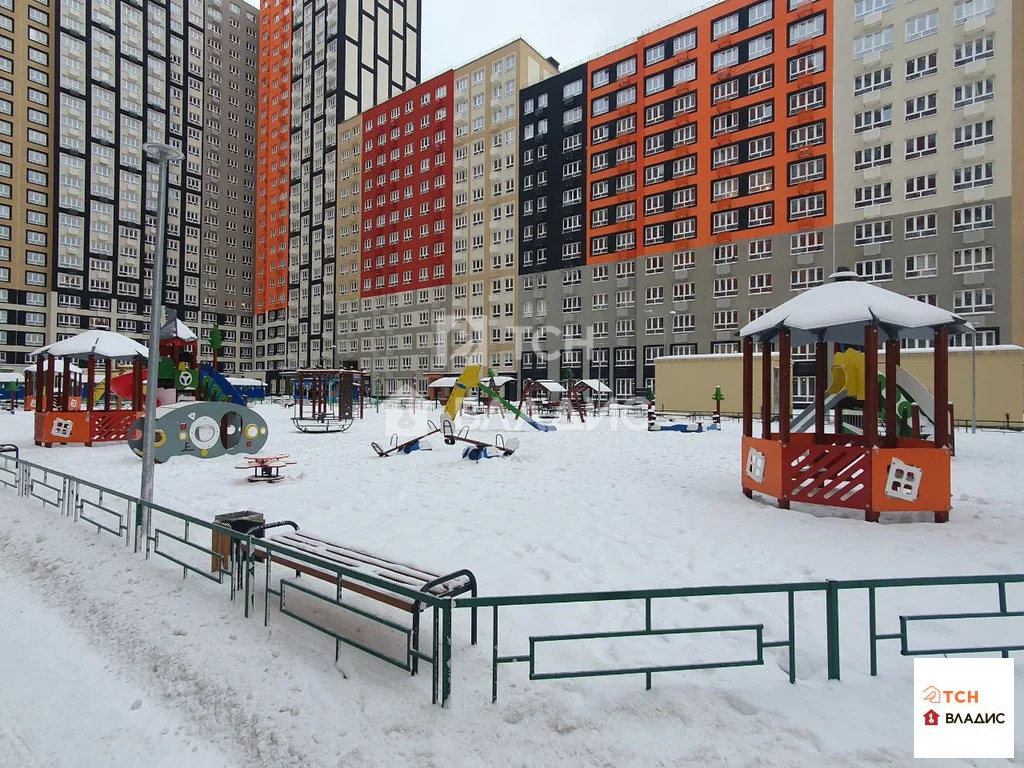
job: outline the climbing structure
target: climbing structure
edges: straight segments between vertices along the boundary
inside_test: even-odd
[[[946,522],[951,505],[950,476],[951,437],[948,396],[948,334],[968,327],[959,315],[850,278],[848,273],[836,273],[836,281],[804,292],[741,329],[743,361],[743,404],[742,487],[749,498],[756,492],[776,498],[781,509],[793,502],[859,509],[868,521],[878,521],[881,512],[934,512],[936,522]],[[934,347],[934,432],[931,439],[905,435],[901,427],[898,371],[901,339],[931,339]],[[791,347],[812,343],[815,351],[815,387],[812,432],[794,433],[791,406],[792,369]],[[842,406],[851,393],[862,398],[862,434],[845,434],[843,414],[838,412],[832,431],[826,430],[826,414],[830,406]],[[860,374],[843,358],[833,376],[833,396],[829,396],[829,344],[862,347],[863,358]],[[761,435],[754,436],[754,344],[761,344]],[[778,427],[773,431],[773,342],[778,350]],[[884,375],[878,376],[878,343],[886,345]]]
[[[126,410],[117,407],[108,388],[103,398],[95,397],[97,363],[104,365],[107,379],[111,379],[115,362],[128,362],[131,366],[130,380],[133,406],[142,402],[144,364],[148,354],[147,348],[124,336],[107,331],[93,330],[35,350],[36,367],[31,377],[31,403],[27,403],[27,408],[35,411],[34,442],[47,448],[55,444],[80,443],[90,446],[95,442],[124,441],[131,425],[142,412],[134,409]],[[72,358],[86,360],[87,368],[78,375],[73,373]]]
[[[292,422],[297,429],[303,432],[341,432],[350,428],[356,413],[355,402],[357,388],[360,395],[358,399],[358,418],[363,419],[363,398],[361,394],[367,390],[364,384],[367,377],[364,372],[349,370],[310,369],[297,371],[294,381],[294,401]]]

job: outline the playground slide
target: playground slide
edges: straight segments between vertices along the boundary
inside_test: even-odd
[[[897,384],[907,399],[912,402],[917,404],[922,418],[922,428],[925,422],[932,428],[928,431],[934,432],[934,399],[932,395],[924,385],[904,368],[897,366]]]
[[[444,410],[448,421],[453,422],[458,412],[459,406],[469,390],[478,386],[480,381],[480,365],[469,365],[458,378],[453,388]]]
[[[813,403],[792,419],[790,427],[792,432],[804,432],[813,428],[815,416],[815,407]],[[825,410],[829,411],[834,408],[848,396],[845,388],[840,391],[830,395],[825,400]]]
[[[520,418],[535,429],[545,432],[556,431],[556,426],[549,424],[544,424],[536,421],[527,415],[496,392],[481,383],[479,386],[480,390],[489,396],[497,400],[508,410]]]
[[[229,402],[241,406],[246,406],[246,401],[244,397],[223,375],[208,364],[203,364],[199,372],[199,389],[203,394],[203,398],[209,401]]]

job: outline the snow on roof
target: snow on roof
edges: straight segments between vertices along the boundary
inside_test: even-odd
[[[0,371],[0,383],[5,383],[15,382],[19,383],[24,382],[24,377],[22,373],[11,371]]]
[[[449,388],[454,387],[458,377],[451,376],[449,377],[442,377],[428,384],[428,388]]]
[[[863,327],[871,322],[878,326],[880,340],[910,338],[931,338],[935,327],[946,326],[953,330],[971,329],[970,324],[961,316],[874,285],[853,280],[844,280],[818,286],[806,291],[749,323],[739,331],[741,337],[751,336],[756,341],[773,340],[783,328],[791,330],[791,342],[794,346],[819,341],[854,344],[863,343]]]
[[[29,358],[41,355],[52,355],[56,357],[86,357],[94,354],[97,358],[129,359],[139,356],[148,358],[149,352],[146,347],[123,335],[105,330],[89,330],[70,338],[39,348],[28,354]]]
[[[515,377],[504,375],[498,375],[493,377],[493,386],[499,388],[503,387],[509,383],[515,381]],[[492,379],[482,377],[481,379],[487,386],[491,386]]]
[[[227,382],[234,386],[259,387],[265,386],[264,382],[261,380],[253,378],[239,377],[227,377]]]
[[[174,317],[174,324],[168,323],[161,329],[161,340],[172,339],[178,339],[187,342],[197,341],[198,337],[186,324],[176,317]]]
[[[583,385],[600,394],[612,392],[611,388],[601,381],[596,379],[581,379],[578,383]]]
[[[567,391],[559,382],[548,380],[540,380],[535,382],[535,383],[551,393],[563,393]]]

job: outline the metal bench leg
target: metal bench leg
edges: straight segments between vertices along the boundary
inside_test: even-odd
[[[420,615],[418,602],[413,604],[412,625],[412,647],[414,652],[411,665],[411,675],[414,676],[418,673],[418,663],[419,659],[417,654],[419,646]]]

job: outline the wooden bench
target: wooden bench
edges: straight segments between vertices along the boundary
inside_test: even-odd
[[[469,592],[473,597],[477,596],[477,579],[469,569],[463,569],[447,574],[440,574],[411,565],[399,563],[368,552],[343,545],[299,529],[293,521],[256,524],[248,532],[275,545],[293,550],[323,564],[322,568],[305,560],[293,559],[282,553],[271,553],[270,561],[295,572],[296,576],[304,574],[335,584],[339,583],[338,573],[330,567],[337,566],[369,575],[407,589],[442,598],[448,598]],[[427,607],[424,603],[351,578],[341,578],[341,589],[351,591],[412,614],[412,649],[419,650],[420,613]],[[219,567],[218,562],[241,562],[245,557],[245,545],[238,541],[232,552],[230,538],[214,531],[214,571]],[[477,644],[477,610],[474,606],[471,610],[471,644]],[[266,529],[290,525],[294,530],[266,536]],[[412,661],[412,674],[417,674],[418,658],[414,655]],[[264,562],[262,552],[253,552],[253,560]],[[242,569],[238,568],[238,579],[242,578]]]

